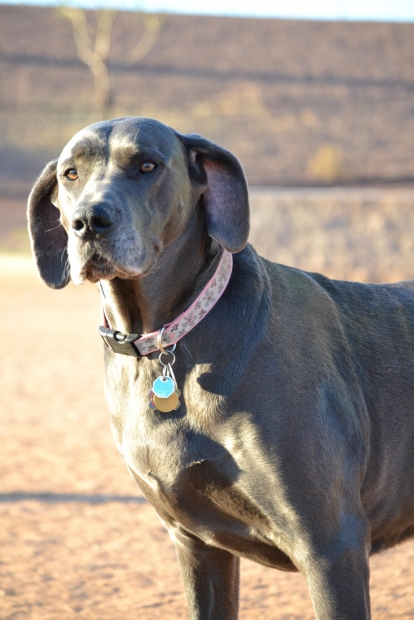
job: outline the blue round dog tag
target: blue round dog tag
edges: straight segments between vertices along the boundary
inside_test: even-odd
[[[173,381],[170,377],[166,376],[161,376],[156,379],[153,384],[153,391],[155,395],[159,398],[168,398],[173,394],[175,389],[175,385]]]

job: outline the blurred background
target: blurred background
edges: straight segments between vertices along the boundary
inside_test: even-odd
[[[414,3],[410,0],[338,0],[267,2],[170,0],[123,1],[96,5],[86,1],[68,6],[40,0],[26,5],[0,2],[0,299],[3,351],[0,360],[0,521],[0,617],[4,619],[123,619],[186,618],[187,613],[172,544],[153,511],[130,480],[112,442],[103,392],[102,345],[97,334],[99,298],[92,284],[52,292],[38,281],[30,254],[25,221],[26,196],[45,163],[58,156],[68,139],[78,130],[95,121],[123,115],[139,115],[157,118],[184,133],[199,133],[231,150],[240,159],[249,180],[252,228],[250,239],[261,254],[275,261],[343,279],[380,282],[414,277]],[[241,619],[313,619],[310,601],[301,576],[277,573],[243,561]],[[371,561],[373,620],[414,617],[414,544],[408,543]]]
[[[126,115],[139,115],[157,118],[184,133],[197,132],[231,149],[241,161],[250,184],[252,205],[252,241],[267,258],[340,278],[378,281],[403,279],[414,275],[413,229],[414,145],[414,23],[401,21],[350,21],[351,15],[414,20],[414,4],[400,0],[392,7],[380,2],[363,12],[361,6],[344,1],[314,7],[316,15],[329,9],[345,20],[330,20],[188,14],[142,11],[148,4],[135,5],[136,10],[96,10],[59,6],[28,6],[0,4],[0,247],[3,252],[27,252],[27,236],[24,230],[24,203],[35,178],[46,162],[57,156],[68,139],[79,129],[100,119]],[[161,6],[195,11],[197,3],[158,0]],[[259,1],[256,12],[261,15],[267,6]],[[290,11],[299,10],[300,0],[295,0]],[[243,14],[243,3],[235,3],[235,10]],[[277,14],[278,2],[266,10]],[[220,10],[209,3],[208,11]]]

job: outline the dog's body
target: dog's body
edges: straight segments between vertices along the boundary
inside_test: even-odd
[[[238,606],[238,556],[283,570],[300,570],[307,581],[318,620],[365,620],[369,618],[368,555],[414,536],[414,281],[393,285],[369,285],[335,281],[264,261],[246,243],[248,231],[247,195],[243,174],[235,156],[196,136],[182,136],[153,120],[126,118],[91,126],[73,138],[58,161],[48,165],[30,196],[29,216],[33,245],[41,275],[48,285],[59,288],[70,279],[63,259],[68,244],[72,279],[101,281],[105,312],[112,326],[123,332],[147,333],[162,326],[188,307],[214,272],[223,247],[234,253],[234,268],[228,287],[215,307],[176,347],[175,376],[183,393],[181,409],[167,414],[148,409],[148,392],[160,370],[157,353],[138,360],[105,350],[106,390],[115,440],[131,473],[168,528],[175,543],[192,620],[236,619]],[[49,230],[60,215],[63,227]]]

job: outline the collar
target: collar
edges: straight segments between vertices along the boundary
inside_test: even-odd
[[[208,283],[187,310],[182,313],[175,319],[161,328],[161,346],[166,347],[174,345],[187,334],[203,319],[219,300],[227,286],[232,272],[232,254],[223,249],[223,253],[215,273]],[[125,334],[111,329],[104,311],[103,303],[101,303],[103,321],[104,327],[100,327],[99,331],[107,346],[115,352],[138,357],[147,355],[160,349],[158,341],[160,330],[141,335],[135,333]]]

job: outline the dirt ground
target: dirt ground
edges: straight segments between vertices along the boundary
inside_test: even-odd
[[[103,394],[102,344],[97,333],[99,319],[97,291],[94,286],[73,287],[57,292],[48,289],[38,281],[27,258],[11,261],[0,257],[0,304],[2,319],[0,370],[1,413],[0,492],[1,527],[0,532],[0,619],[67,620],[74,618],[103,620],[187,618],[186,606],[173,546],[151,506],[142,497],[130,478],[113,444]],[[310,620],[314,615],[302,576],[270,570],[242,561],[241,620]],[[414,618],[414,541],[375,557],[371,562],[373,619]]]

